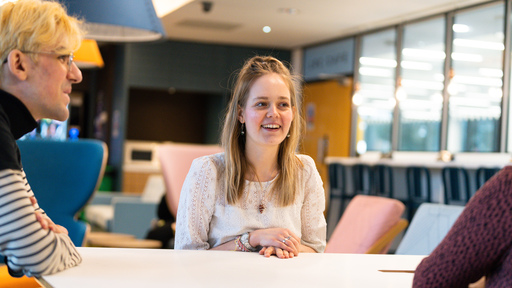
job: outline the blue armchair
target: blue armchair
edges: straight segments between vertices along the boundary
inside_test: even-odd
[[[42,141],[18,141],[18,145],[21,151],[22,164],[29,183],[37,199],[40,206],[55,223],[63,226],[68,230],[70,238],[76,246],[82,246],[88,225],[84,222],[77,219],[77,214],[92,197],[98,186],[103,174],[107,157],[107,147],[103,142],[96,140],[62,141]]]

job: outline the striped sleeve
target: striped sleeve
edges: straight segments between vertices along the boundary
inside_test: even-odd
[[[0,170],[0,251],[7,259],[7,264],[11,271],[22,272],[28,276],[34,276],[51,274],[78,265],[82,260],[71,240],[67,235],[43,229],[35,217],[35,208],[31,203],[30,198],[33,194],[22,171],[9,169]]]
[[[21,176],[23,184],[25,187],[25,189],[29,198],[31,197],[35,197],[35,196],[29,184],[25,173],[23,169],[21,170],[23,171],[16,173],[19,174]],[[41,214],[46,214],[42,208],[41,208],[37,203],[32,206],[36,209],[34,210],[43,213]],[[14,171],[16,171],[15,169]]]

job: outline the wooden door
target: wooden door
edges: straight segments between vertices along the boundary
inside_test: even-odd
[[[324,81],[305,84],[303,91],[303,114],[306,120],[305,136],[302,142],[302,153],[309,155],[314,159],[327,191],[328,181],[327,167],[323,161],[325,156],[343,156],[348,157],[350,153],[351,107],[352,79],[341,83],[335,80]]]

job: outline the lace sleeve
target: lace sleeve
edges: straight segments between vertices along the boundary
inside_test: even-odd
[[[304,164],[303,180],[302,187],[304,187],[304,200],[301,213],[301,226],[302,240],[303,244],[312,248],[318,252],[324,252],[326,245],[326,221],[323,213],[325,209],[325,196],[322,181],[316,167],[313,158],[306,156],[301,159]]]
[[[177,214],[175,242],[175,249],[186,249],[193,250],[210,249],[210,244],[208,243],[209,225],[214,211],[215,201],[215,189],[217,181],[217,169],[209,155],[194,160],[182,188]]]

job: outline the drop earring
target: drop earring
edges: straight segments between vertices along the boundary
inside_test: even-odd
[[[245,134],[244,127],[244,123],[242,123],[241,128],[241,135],[244,135]]]
[[[289,134],[285,137],[289,138],[291,135]]]

